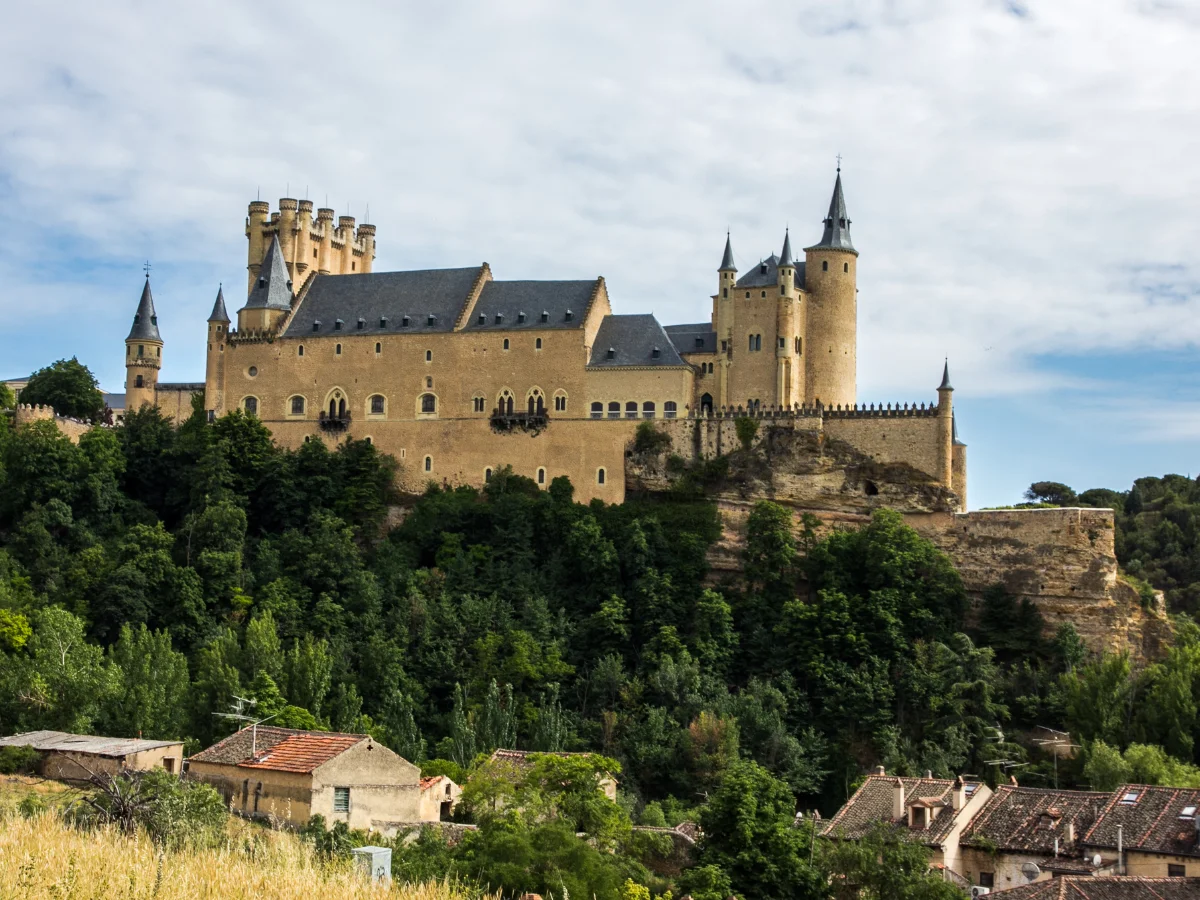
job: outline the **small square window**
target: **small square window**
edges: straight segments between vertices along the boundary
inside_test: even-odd
[[[1186,867],[1182,864],[1172,864],[1168,863],[1168,877],[1186,877]]]
[[[1139,792],[1133,791],[1123,793],[1120,803],[1126,805],[1131,805],[1137,802],[1139,798]]]
[[[982,872],[981,870],[979,880],[979,886],[982,887],[990,888],[994,887],[994,872]]]

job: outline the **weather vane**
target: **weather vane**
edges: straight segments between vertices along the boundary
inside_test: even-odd
[[[837,172],[840,173],[841,162],[842,160],[842,156],[839,152],[836,157],[837,163]]]
[[[146,276],[148,278],[152,267],[148,260],[143,264],[143,268]]]

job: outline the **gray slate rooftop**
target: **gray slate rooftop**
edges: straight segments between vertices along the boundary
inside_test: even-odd
[[[688,365],[679,355],[669,336],[652,314],[633,315],[609,315],[603,319],[597,333],[592,349],[589,367],[673,366],[683,367]]]
[[[287,327],[284,337],[299,338],[317,334],[325,335],[340,334],[430,333],[451,331],[482,269],[477,267],[463,268],[316,276]],[[364,321],[361,329],[357,326],[360,318]],[[340,330],[336,327],[339,318],[342,322]]]
[[[0,738],[0,746],[29,746],[40,751],[64,751],[86,753],[97,756],[118,758],[142,751],[180,745],[180,741],[164,741],[80,735],[56,731],[42,730]]]
[[[692,324],[682,324],[665,326],[664,330],[679,354],[698,353],[716,353],[716,333],[709,322]]]
[[[582,327],[585,312],[597,285],[597,280],[589,281],[491,281],[485,284],[471,316],[465,327],[465,331],[481,331],[523,329],[570,329]]]
[[[137,310],[134,317],[132,327],[126,340],[136,340],[161,341],[148,275],[147,275]]]
[[[849,219],[843,194],[839,168],[828,213],[824,221],[824,231],[821,239],[817,244],[805,249],[828,249],[845,250],[857,254],[851,240],[849,227],[851,223]]]
[[[293,296],[292,285],[279,244],[277,235],[273,235],[271,244],[268,248],[261,263],[257,278],[247,298],[246,308],[266,308],[290,310]]]

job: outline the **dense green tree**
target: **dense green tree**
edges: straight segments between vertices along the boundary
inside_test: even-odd
[[[62,416],[99,421],[103,418],[104,406],[103,398],[92,372],[73,356],[70,360],[62,359],[33,373],[25,387],[21,390],[19,400],[23,404],[49,406]]]
[[[108,659],[119,681],[118,688],[107,698],[102,719],[104,732],[117,736],[180,740],[188,733],[190,683],[187,661],[184,655],[174,650],[169,635],[164,631],[151,631],[142,623],[135,629],[123,624],[116,643],[109,648]]]
[[[963,890],[930,868],[930,853],[923,845],[906,839],[905,835],[887,827],[879,827],[858,840],[823,842],[819,867],[827,876],[836,897],[856,897],[860,900],[963,900],[967,895]]]

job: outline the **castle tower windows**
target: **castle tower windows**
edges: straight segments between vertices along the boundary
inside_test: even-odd
[[[484,479],[485,483],[490,482],[492,475],[492,468],[486,468],[484,472]]]
[[[304,345],[302,344],[298,346],[297,354],[300,358],[304,356]]]
[[[432,417],[437,415],[437,399],[435,394],[426,392],[418,398],[418,415],[421,417]]]
[[[565,391],[560,389],[555,392],[554,399],[554,408],[556,412],[565,412],[567,409],[567,403],[568,397]]]
[[[535,341],[535,350],[540,351],[543,346],[542,338],[538,337]]]
[[[635,401],[628,401],[625,406],[625,418],[634,419],[638,418],[638,403]]]
[[[140,358],[144,357],[144,345],[139,344],[137,347],[137,357]]]
[[[675,401],[665,401],[663,408],[663,416],[667,419],[672,419],[676,418],[677,412],[677,405]]]
[[[849,270],[848,262],[844,262],[843,267],[843,272],[848,274]]]
[[[537,483],[544,486],[546,478],[546,469],[539,467],[537,470]]]
[[[381,342],[376,342],[375,347],[375,352],[376,356],[381,355],[382,350],[382,346]]]
[[[592,419],[599,419],[603,418],[604,407],[602,402],[593,402],[591,405],[590,415]]]
[[[335,347],[335,355],[342,355],[342,344],[338,343]]]
[[[500,393],[498,399],[497,410],[500,415],[513,415],[514,409],[514,396],[511,390],[504,388]]]
[[[604,485],[606,482],[606,470],[603,468],[599,468],[597,471],[597,485]]]
[[[253,396],[244,397],[243,408],[247,414],[256,416],[258,412],[258,399]]]
[[[426,456],[424,460],[424,472],[432,472],[432,456]]]
[[[304,397],[299,395],[295,395],[290,398],[290,415],[295,416],[304,416],[306,409],[306,401]]]
[[[433,376],[426,376],[425,380],[425,384],[427,389],[433,389]]]
[[[823,260],[822,263],[822,270],[824,271],[828,271],[828,260]]]
[[[613,401],[608,403],[608,419],[617,419],[621,418],[621,407],[620,403],[616,401]]]
[[[257,367],[252,365],[247,370],[247,377],[253,378],[257,376],[258,372]]]
[[[426,362],[432,362],[432,351],[427,349],[425,353],[425,358]]]
[[[384,396],[380,394],[374,394],[368,398],[368,415],[373,416],[381,416],[385,415],[386,409],[386,400]]]
[[[137,374],[135,381],[136,387],[140,388],[144,386],[144,379],[142,374]]]
[[[510,351],[510,341],[507,337],[503,341],[503,351]]]
[[[474,413],[481,413],[486,412],[486,399],[481,393],[476,393],[472,399]]]
[[[652,401],[645,401],[642,406],[642,417],[645,419],[651,419],[655,418],[656,410],[656,404]]]

